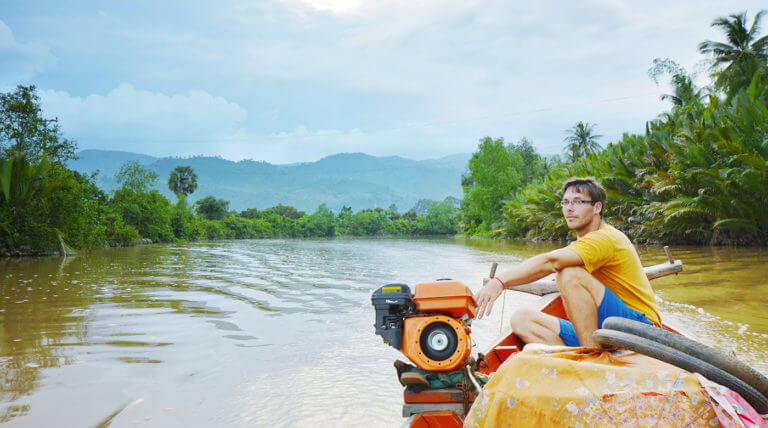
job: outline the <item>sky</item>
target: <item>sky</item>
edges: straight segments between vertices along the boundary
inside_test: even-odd
[[[580,121],[593,123],[603,145],[619,139],[624,132],[643,132],[645,123],[670,107],[658,97],[670,90],[664,82],[657,86],[647,75],[654,58],[671,58],[690,70],[702,68],[699,42],[724,38],[711,24],[715,18],[747,10],[750,22],[765,1],[656,1],[587,0],[524,2],[511,1],[289,0],[241,1],[56,1],[0,0],[0,91],[6,92],[21,84],[36,84],[45,116],[58,118],[63,135],[77,142],[79,149],[121,150],[159,156],[217,155],[230,160],[252,159],[276,163],[306,162],[344,151],[422,159],[475,151],[482,136],[502,137],[509,143],[526,136],[543,155],[562,154],[566,131]]]

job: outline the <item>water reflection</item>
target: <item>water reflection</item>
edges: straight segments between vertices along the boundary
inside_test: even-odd
[[[401,394],[391,363],[401,356],[373,334],[370,292],[385,282],[413,283],[444,277],[456,278],[476,289],[494,261],[510,266],[527,257],[558,247],[554,244],[483,240],[336,240],[273,240],[161,245],[100,251],[64,260],[53,258],[0,260],[0,317],[2,324],[0,339],[0,421],[25,425],[191,425],[327,425],[400,424]],[[653,282],[663,300],[662,317],[719,349],[731,350],[760,370],[768,372],[764,356],[768,346],[768,322],[760,302],[768,290],[768,253],[761,249],[672,248],[676,256],[685,262],[685,273]],[[508,292],[503,315],[499,303],[490,318],[473,324],[473,337],[480,351],[495,341],[515,307],[537,305],[537,297]],[[639,248],[644,264],[662,263],[666,258],[660,247]]]
[[[93,303],[93,294],[88,286],[79,281],[68,279],[67,267],[69,260],[56,258],[35,258],[33,270],[29,259],[0,259],[0,285],[2,292],[0,303],[0,318],[2,327],[0,331],[0,400],[4,403],[14,402],[31,393],[40,384],[41,370],[71,363],[71,356],[61,350],[61,345],[69,343],[83,343],[87,334],[88,307]],[[29,405],[12,405],[4,407],[0,417],[0,422],[5,422],[29,412]]]

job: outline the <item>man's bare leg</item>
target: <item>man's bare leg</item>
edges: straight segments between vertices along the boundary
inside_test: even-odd
[[[527,308],[522,308],[514,312],[510,321],[513,332],[526,343],[539,343],[553,345],[566,345],[559,336],[560,328],[559,322],[556,317],[534,310]]]
[[[582,267],[568,267],[561,270],[557,275],[557,285],[568,316],[573,325],[581,345],[587,347],[598,347],[592,337],[592,333],[598,328],[598,308],[603,298],[605,291],[605,286],[590,274]]]

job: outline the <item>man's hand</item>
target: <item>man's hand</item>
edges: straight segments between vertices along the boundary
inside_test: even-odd
[[[493,278],[486,283],[474,297],[477,304],[478,304],[477,319],[481,319],[486,315],[490,315],[494,302],[503,292],[503,287],[501,281],[496,278]]]

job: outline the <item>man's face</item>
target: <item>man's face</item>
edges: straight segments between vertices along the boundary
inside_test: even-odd
[[[599,217],[599,213],[602,205],[601,203],[579,203],[579,201],[590,201],[591,199],[588,194],[582,193],[578,191],[573,187],[569,187],[566,191],[562,200],[563,202],[562,209],[568,228],[572,230],[579,230],[589,225]]]

